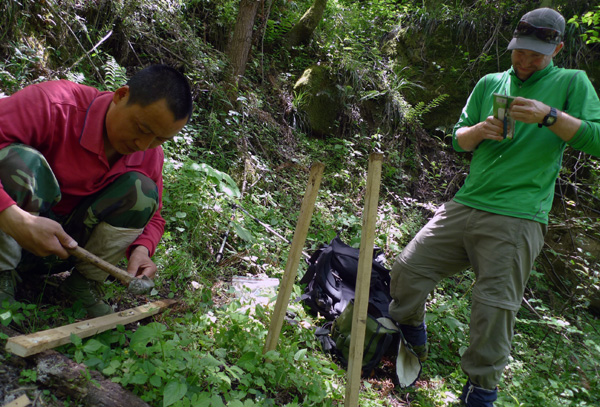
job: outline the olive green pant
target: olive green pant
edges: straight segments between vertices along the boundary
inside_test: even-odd
[[[138,172],[128,172],[120,176],[112,183],[99,192],[83,199],[79,205],[67,216],[59,216],[52,212],[52,207],[62,199],[59,185],[47,161],[36,149],[20,144],[14,144],[0,150],[0,180],[5,190],[20,208],[34,214],[51,218],[61,223],[66,232],[82,246],[107,261],[115,263],[124,257],[127,247],[137,238],[158,208],[158,189],[153,180]],[[0,270],[17,269],[26,270],[40,267],[40,260],[29,253],[23,253],[19,245],[9,236],[0,231]],[[77,269],[88,278],[100,281],[104,280],[108,274],[86,264],[76,264]]]
[[[393,300],[390,306],[390,314],[398,323],[417,326],[424,322],[426,299],[440,281],[466,269],[470,265],[475,273],[470,324],[470,343],[461,360],[462,369],[474,384],[487,389],[494,389],[500,381],[509,358],[516,314],[520,307],[527,281],[535,260],[544,243],[545,225],[529,220],[498,215],[474,209],[451,201],[440,207],[433,217],[419,232],[396,259],[391,272],[391,292]]]

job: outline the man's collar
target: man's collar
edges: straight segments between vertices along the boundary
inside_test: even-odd
[[[99,155],[104,151],[104,146],[103,137],[105,129],[105,117],[113,98],[113,92],[101,92],[90,104],[86,112],[84,125],[80,137],[80,145],[86,149]]]
[[[515,82],[521,85],[528,85],[536,83],[540,79],[546,76],[554,67],[553,60],[551,60],[547,66],[543,69],[535,72],[527,79],[524,81],[518,78],[516,72],[512,66],[508,71],[511,76]]]

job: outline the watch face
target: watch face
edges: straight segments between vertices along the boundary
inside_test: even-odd
[[[543,123],[544,126],[550,126],[554,124],[556,122],[557,118],[557,112],[555,108],[551,108],[551,110],[549,114],[544,118]]]

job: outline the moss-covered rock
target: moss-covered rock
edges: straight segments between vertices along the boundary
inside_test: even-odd
[[[298,105],[298,109],[305,114],[310,128],[315,135],[326,136],[334,132],[337,126],[337,120],[338,114],[341,108],[339,95],[334,82],[331,77],[329,67],[318,65],[314,65],[305,70],[303,74],[293,87],[301,102]]]

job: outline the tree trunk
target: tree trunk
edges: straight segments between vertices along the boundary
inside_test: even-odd
[[[288,47],[290,47],[302,44],[308,43],[314,31],[322,19],[326,6],[328,0],[315,0],[315,2],[302,17],[296,25],[290,30],[286,36],[286,43]]]
[[[233,73],[236,83],[239,76],[244,74],[247,61],[250,53],[253,30],[255,19],[261,0],[240,0],[239,11],[233,35],[227,48],[227,56],[229,57]]]

